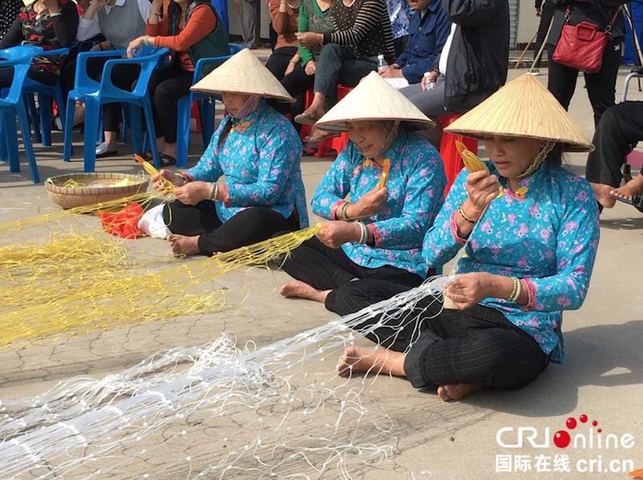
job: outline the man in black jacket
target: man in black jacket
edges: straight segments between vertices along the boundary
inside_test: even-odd
[[[509,9],[507,0],[443,0],[443,7],[452,21],[452,29],[442,52],[435,61],[432,71],[426,73],[422,82],[418,85],[413,85],[401,90],[426,115],[436,117],[448,112],[459,113],[468,111],[498,90],[506,82],[509,53]]]

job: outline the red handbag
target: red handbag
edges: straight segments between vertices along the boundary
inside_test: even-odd
[[[604,49],[611,34],[611,28],[621,8],[617,9],[611,21],[604,31],[592,23],[584,21],[576,25],[568,25],[571,7],[568,6],[563,27],[552,57],[555,62],[586,73],[598,73],[601,69]]]

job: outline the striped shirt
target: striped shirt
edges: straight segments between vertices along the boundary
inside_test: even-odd
[[[335,24],[335,31],[324,33],[324,44],[332,43],[353,47],[358,55],[368,57],[375,57],[380,54],[384,55],[388,63],[392,63],[395,59],[393,36],[387,7],[384,0],[357,0],[350,6],[346,6],[342,1],[337,0],[331,8],[331,15]],[[354,16],[354,21],[351,26],[346,26],[343,20]]]

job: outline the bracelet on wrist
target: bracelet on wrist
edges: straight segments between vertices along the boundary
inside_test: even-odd
[[[518,300],[522,291],[522,288],[520,280],[516,277],[511,277],[512,283],[512,289],[511,294],[507,298],[506,300],[511,303],[516,303]]]
[[[210,192],[209,199],[213,201],[217,200],[219,186],[217,182],[213,182],[212,185]]]
[[[349,218],[347,214],[347,210],[350,204],[349,202],[344,202],[341,207],[340,209],[340,213],[339,218],[342,220],[349,220]]]
[[[362,244],[366,244],[368,240],[368,230],[366,226],[363,222],[356,222],[360,229],[360,237],[358,241],[358,243]]]
[[[462,218],[467,222],[471,224],[475,224],[476,223],[478,219],[474,219],[465,214],[463,209],[461,204],[458,208],[458,211]]]

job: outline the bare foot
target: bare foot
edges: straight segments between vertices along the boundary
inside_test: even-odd
[[[174,255],[177,257],[195,255],[200,253],[198,245],[198,236],[170,235],[168,238]]]
[[[615,204],[616,200],[610,195],[610,191],[614,191],[614,187],[610,185],[603,184],[597,183],[591,183],[592,188],[596,199],[604,208],[612,208]]]
[[[613,187],[609,193],[612,199],[615,200],[615,197],[622,200],[625,199],[629,204],[636,197],[643,195],[643,174],[641,174],[636,176],[631,180],[624,185],[615,189]]]
[[[331,290],[318,290],[303,281],[295,280],[285,284],[279,289],[279,293],[286,298],[302,298],[324,303],[327,296]]]
[[[438,396],[444,401],[450,402],[453,401],[458,401],[470,394],[485,387],[481,384],[450,384],[448,385],[443,385],[438,387],[437,392]]]
[[[344,349],[337,366],[338,374],[344,377],[348,377],[355,373],[365,373],[374,370],[376,374],[383,373],[398,376],[405,376],[403,367],[405,355],[401,353],[389,350],[385,348],[372,348],[366,347],[352,346]]]

